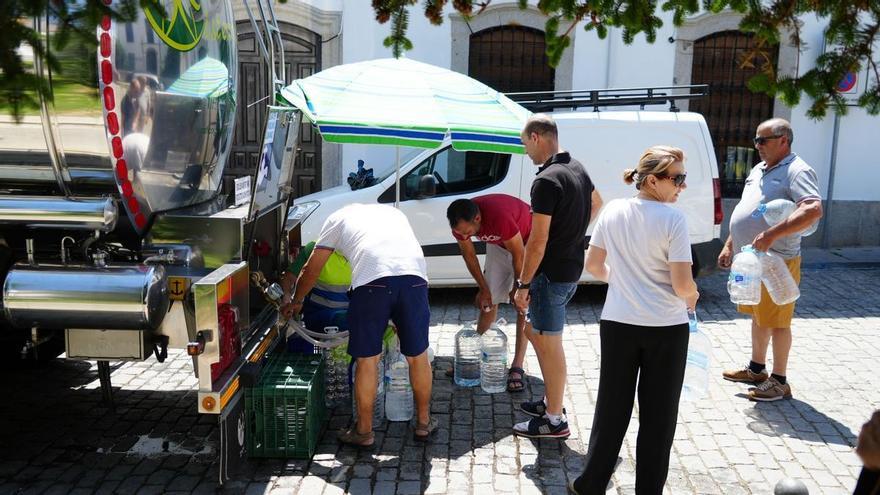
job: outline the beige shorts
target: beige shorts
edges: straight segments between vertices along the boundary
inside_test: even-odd
[[[796,301],[785,305],[776,305],[771,298],[764,284],[762,282],[761,299],[758,305],[738,305],[738,312],[746,314],[751,314],[756,325],[763,328],[790,328],[793,317]],[[800,285],[801,275],[800,267],[801,263],[801,256],[785,260],[785,261],[796,283]]]
[[[510,303],[510,292],[513,288],[515,276],[513,269],[511,253],[499,246],[494,244],[486,243],[486,254],[483,274],[490,289],[492,297],[492,304]]]

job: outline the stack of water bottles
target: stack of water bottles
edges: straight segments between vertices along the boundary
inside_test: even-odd
[[[472,322],[467,322],[455,336],[454,380],[457,386],[472,387],[479,385],[485,393],[498,393],[506,390],[507,363],[507,338],[501,328],[507,321],[501,318],[495,322],[481,336],[475,329]]]
[[[744,305],[755,305],[760,303],[762,281],[774,303],[778,305],[788,304],[798,299],[800,295],[799,289],[785,262],[780,256],[756,251],[751,245],[746,245],[734,256],[728,283],[728,289],[732,303]],[[763,216],[768,225],[772,226],[786,220],[796,208],[793,202],[781,198],[761,205],[751,215],[755,217]],[[812,234],[816,229],[817,224],[813,224],[798,235],[804,236]]]
[[[351,362],[351,358],[347,352],[347,345],[343,344],[335,347],[322,350],[325,357],[325,404],[327,408],[334,408],[341,404],[348,404],[351,398],[349,383],[349,366]],[[328,333],[333,333],[339,330],[335,327],[328,327],[324,330]]]

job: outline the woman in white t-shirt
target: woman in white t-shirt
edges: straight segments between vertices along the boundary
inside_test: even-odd
[[[624,171],[624,182],[635,183],[638,194],[633,198],[615,200],[606,205],[596,223],[587,253],[586,268],[594,277],[608,283],[608,291],[600,321],[601,361],[599,389],[584,473],[569,488],[577,494],[603,494],[614,470],[621,444],[629,424],[638,382],[639,428],[636,455],[636,494],[661,494],[665,483],[685,368],[689,333],[687,309],[694,307],[699,295],[691,273],[692,260],[685,214],[671,206],[686,187],[683,151],[667,146],[655,146],[645,151],[636,168]]]

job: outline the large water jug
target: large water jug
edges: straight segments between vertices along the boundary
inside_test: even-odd
[[[472,387],[480,384],[481,341],[480,336],[469,321],[455,336],[454,377],[455,384],[465,387]]]
[[[385,365],[384,352],[377,365],[377,378],[376,382],[377,390],[373,408],[373,417],[372,422],[373,428],[377,428],[381,425],[385,418],[385,392],[384,381]],[[354,392],[354,387],[352,387],[353,422],[356,423],[358,419],[358,406],[356,394]],[[352,376],[356,378],[357,366],[357,361],[352,368]]]
[[[500,327],[506,322],[502,319],[492,325],[481,337],[480,386],[485,393],[498,393],[506,390],[507,365],[508,348],[506,336]]]
[[[397,353],[395,357],[389,356],[388,366],[386,366],[385,381],[385,412],[386,416],[389,421],[407,421],[411,420],[414,410],[414,406],[412,388],[410,382],[408,364],[404,355]]]
[[[732,302],[736,304],[747,305],[755,305],[759,303],[761,298],[761,274],[762,272],[761,263],[756,252],[750,244],[742,247],[741,252],[735,255],[732,262],[728,283],[728,291]]]
[[[708,393],[709,366],[711,355],[711,343],[707,334],[700,329],[697,322],[697,317],[695,311],[688,311],[689,325],[689,336],[687,356],[682,392],[682,400],[693,401],[705,397]]]
[[[799,298],[800,294],[798,286],[781,256],[768,252],[760,256],[762,271],[762,280],[773,302],[778,305],[784,305],[793,302]]]
[[[785,199],[776,199],[768,202],[760,204],[751,215],[755,218],[763,216],[768,225],[773,226],[787,219],[796,209],[796,203]],[[798,234],[801,236],[808,236],[815,232],[818,226],[818,222],[817,221]]]

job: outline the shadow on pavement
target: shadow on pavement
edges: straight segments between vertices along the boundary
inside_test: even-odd
[[[750,430],[761,435],[779,437],[790,437],[805,441],[811,442],[842,445],[851,447],[855,445],[857,434],[851,431],[847,426],[817,410],[808,403],[793,398],[774,402],[761,402],[755,403],[754,407],[746,410],[746,414],[753,420],[746,425]]]

